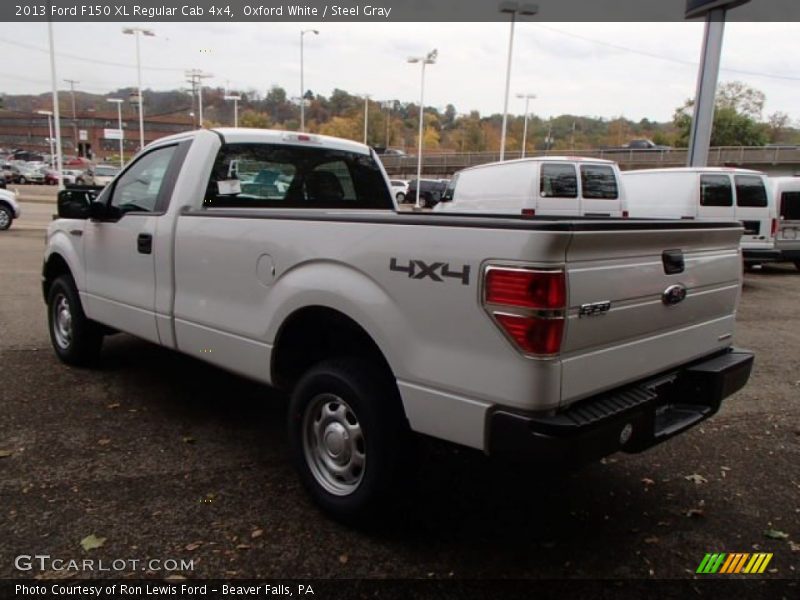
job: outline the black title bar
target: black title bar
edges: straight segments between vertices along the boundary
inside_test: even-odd
[[[510,19],[509,5],[519,7],[517,20],[601,22],[658,22],[686,20],[687,0],[547,0],[512,2],[484,0],[305,0],[294,2],[279,0],[137,0],[3,0],[0,4],[0,21],[109,22],[427,22],[477,22],[506,21]],[[728,21],[772,21],[783,22],[800,20],[800,2],[796,0],[757,0],[728,11]],[[526,15],[531,4],[539,7],[536,15]]]

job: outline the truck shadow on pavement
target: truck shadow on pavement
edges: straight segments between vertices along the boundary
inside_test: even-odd
[[[108,392],[105,400],[140,414],[122,436],[183,439],[183,447],[139,457],[142,471],[154,464],[187,481],[205,480],[205,487],[231,504],[218,518],[239,521],[244,514],[253,522],[282,522],[287,529],[302,531],[323,549],[327,539],[338,540],[356,554],[367,551],[385,576],[482,576],[518,576],[544,571],[551,576],[588,574],[613,565],[615,576],[648,573],[650,560],[641,552],[658,548],[665,534],[693,529],[703,516],[696,490],[681,480],[692,462],[676,458],[687,441],[675,439],[671,451],[657,448],[642,456],[618,455],[576,471],[549,474],[534,467],[491,459],[478,452],[421,437],[420,466],[416,482],[409,482],[407,496],[398,503],[393,517],[367,532],[343,527],[322,516],[309,502],[290,467],[285,433],[286,399],[283,394],[194,359],[121,335],[107,339],[98,375]],[[319,561],[315,548],[306,548],[301,564]],[[617,559],[622,555],[636,558],[636,567],[622,565]],[[670,559],[683,565],[683,549],[673,549]]]

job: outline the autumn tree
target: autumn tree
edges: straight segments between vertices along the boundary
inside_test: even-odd
[[[739,81],[722,83],[718,88],[715,103],[715,108],[711,139],[711,146],[756,146],[765,144],[768,138],[767,128],[759,123],[766,97],[762,92]],[[689,99],[675,111],[673,122],[677,131],[676,145],[684,147],[688,145],[694,110],[694,100]]]

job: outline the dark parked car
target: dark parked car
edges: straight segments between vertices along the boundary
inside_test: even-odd
[[[421,179],[420,194],[420,203],[422,207],[432,208],[439,202],[447,187],[448,180],[428,179]],[[417,195],[417,180],[412,180],[409,184],[408,190],[405,196],[405,200],[410,203],[415,203]]]
[[[634,139],[624,146],[628,149],[639,150],[669,150],[672,148],[670,146],[662,145],[657,144],[651,140],[647,139]]]
[[[41,154],[33,152],[21,150],[13,152],[12,159],[14,160],[32,162],[44,162],[44,156]]]

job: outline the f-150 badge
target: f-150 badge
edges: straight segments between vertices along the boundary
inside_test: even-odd
[[[470,265],[463,265],[460,271],[451,270],[450,264],[443,262],[436,262],[428,264],[420,260],[410,260],[407,265],[400,265],[397,258],[391,258],[389,267],[391,271],[407,273],[409,278],[414,279],[424,279],[426,277],[438,282],[443,282],[445,278],[452,278],[459,279],[463,285],[469,285],[470,277]]]
[[[582,304],[579,309],[579,318],[589,317],[601,315],[609,312],[611,305],[611,301],[603,301],[592,303]]]

